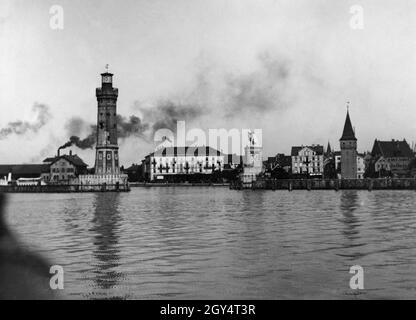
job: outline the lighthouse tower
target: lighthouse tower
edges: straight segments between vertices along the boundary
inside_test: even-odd
[[[78,175],[78,181],[77,190],[88,191],[129,191],[128,175],[120,173],[119,162],[119,150],[117,138],[117,113],[116,106],[118,95],[118,88],[113,88],[112,81],[113,74],[108,72],[108,64],[107,71],[101,74],[102,80],[101,87],[96,89],[96,96],[98,105],[97,116],[96,150],[95,169],[94,174]]]
[[[113,74],[108,72],[108,69],[107,72],[101,74],[102,80],[101,88],[96,88],[96,96],[98,105],[97,120],[97,140],[96,149],[95,172],[96,175],[117,175],[120,173],[119,166],[119,161],[117,135],[117,113],[116,106],[118,94],[118,89],[113,87],[112,80]]]

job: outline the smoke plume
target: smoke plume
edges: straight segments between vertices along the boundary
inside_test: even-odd
[[[75,146],[81,149],[92,149],[96,143],[97,133],[97,126],[89,123],[78,117],[73,117],[66,123],[65,127],[69,135],[71,135],[69,139],[66,143],[59,147],[59,150],[64,149],[68,147]],[[147,138],[145,133],[148,129],[150,125],[143,123],[139,117],[133,115],[127,118],[117,114],[117,133],[119,138],[124,139],[133,136],[139,137],[147,140]],[[84,131],[88,131],[86,137],[82,139],[78,136]]]
[[[97,129],[96,125],[91,124],[85,121],[79,117],[73,117],[65,123],[65,127],[70,137],[66,143],[59,147],[59,150],[64,149],[68,147],[75,146],[81,149],[92,149],[96,142],[96,129]],[[86,137],[82,139],[79,136],[85,132]]]
[[[181,99],[175,99],[167,98],[144,107],[139,101],[135,101],[135,108],[143,115],[143,121],[150,124],[153,133],[159,129],[169,129],[175,133],[177,121],[184,120],[188,122],[198,121],[204,125],[216,126],[222,120],[228,121],[232,118],[238,120],[251,119],[253,115],[285,110],[290,103],[291,92],[288,88],[293,81],[293,66],[291,61],[279,54],[275,54],[269,51],[265,51],[258,55],[253,70],[242,72],[228,72],[212,63],[208,66],[202,65],[196,74],[194,84]]]
[[[0,140],[7,138],[9,135],[14,134],[19,135],[23,135],[30,132],[37,133],[42,127],[46,125],[51,118],[51,115],[49,111],[49,107],[47,105],[35,103],[32,108],[32,112],[36,114],[35,120],[31,122],[27,121],[19,120],[12,122],[8,123],[5,128],[0,129]]]
[[[221,69],[202,68],[196,75],[195,86],[189,90],[182,99],[160,98],[146,106],[136,101],[134,107],[139,112],[141,117],[133,115],[129,117],[117,116],[117,122],[118,138],[125,139],[132,137],[138,137],[147,142],[153,141],[153,134],[160,129],[168,129],[176,133],[177,122],[183,120],[188,122],[199,121],[205,124],[203,116],[210,114],[211,126],[213,121],[236,119],[249,119],[256,114],[262,114],[285,109],[289,104],[288,86],[292,80],[292,65],[288,60],[266,51],[259,55],[256,62],[257,66],[249,72],[235,73],[228,73]],[[96,142],[96,126],[88,123],[79,118],[71,118],[65,126],[71,139],[60,148],[64,148],[74,145],[82,149],[93,148]],[[86,134],[86,138],[80,139],[82,131]]]
[[[146,132],[149,128],[149,124],[145,123],[142,123],[142,120],[138,117],[133,115],[128,118],[126,118],[120,115],[117,115],[117,129],[118,137],[121,138],[127,138],[131,136],[141,137],[142,138],[147,139],[146,135],[145,134]]]
[[[171,100],[165,100],[158,103],[158,104],[150,108],[144,108],[139,105],[138,106],[139,111],[143,114],[143,119],[150,123],[151,123],[152,132],[149,134],[153,135],[156,130],[160,129],[169,129],[176,132],[177,121],[185,120],[186,121],[191,121],[201,116],[205,113],[205,109],[201,106],[196,104],[188,104],[176,103]]]
[[[86,149],[90,148],[92,149],[96,142],[96,132],[91,132],[86,138],[82,139],[80,137],[76,136],[71,136],[68,142],[67,142],[63,145],[59,147],[59,150],[64,149],[68,147],[75,146],[81,149]],[[96,131],[96,130],[97,129],[93,130]]]
[[[255,70],[249,73],[237,76],[233,75],[227,75],[225,82],[225,89],[223,93],[224,108],[226,117],[235,117],[239,115],[243,115],[248,112],[252,114],[259,112],[263,113],[270,111],[284,108],[286,103],[287,90],[287,85],[290,75],[290,64],[284,59],[273,58],[270,53],[264,53],[258,56],[259,67]]]

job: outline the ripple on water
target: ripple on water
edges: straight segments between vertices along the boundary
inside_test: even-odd
[[[10,194],[7,209],[9,223],[25,245],[46,256],[54,263],[65,267],[65,293],[69,298],[92,299],[132,299],[136,298],[175,299],[313,298],[367,299],[372,298],[414,298],[416,290],[415,260],[416,220],[414,212],[414,191],[315,191],[311,192],[303,191],[234,191],[223,188],[134,188],[131,193],[69,194]],[[349,289],[349,267],[356,264],[363,266],[365,273],[365,290],[358,293]]]

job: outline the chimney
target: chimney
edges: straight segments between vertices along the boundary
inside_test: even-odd
[[[57,157],[61,156],[60,155],[60,149],[58,149],[57,152]]]
[[[70,156],[72,156],[72,150],[70,150],[69,153]]]

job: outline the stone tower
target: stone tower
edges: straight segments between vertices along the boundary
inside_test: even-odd
[[[340,138],[341,158],[341,179],[357,179],[357,140],[350,119],[349,112],[348,110],[343,131],[342,137]]]
[[[96,95],[98,104],[97,121],[97,140],[96,149],[95,172],[96,175],[117,175],[120,173],[119,168],[119,163],[117,133],[117,114],[116,105],[118,94],[118,88],[113,88],[112,81],[113,74],[106,72],[101,74],[102,78],[102,83],[101,88],[96,88]]]

